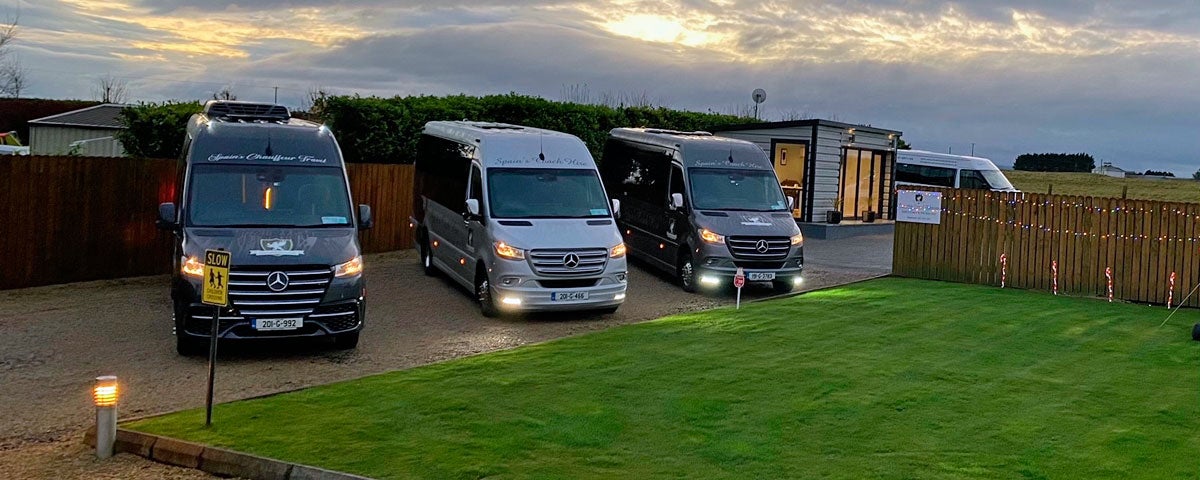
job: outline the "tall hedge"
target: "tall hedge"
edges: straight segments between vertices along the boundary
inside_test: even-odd
[[[120,115],[121,120],[126,128],[115,135],[129,156],[141,158],[177,158],[181,153],[187,122],[191,115],[203,110],[199,102],[167,102],[163,103],[145,103],[123,109]]]
[[[614,127],[647,127],[683,130],[701,130],[723,125],[755,122],[752,118],[645,107],[614,108],[605,106],[550,101],[535,97],[509,94],[478,97],[461,95],[444,97],[418,96],[385,98],[350,96],[336,96],[322,99],[318,121],[326,123],[335,132],[347,162],[409,164],[415,161],[417,140],[425,122],[440,120],[467,120],[511,123],[565,132],[581,137],[595,157],[599,159],[605,136]],[[122,120],[127,129],[117,134],[129,155],[138,157],[176,158],[180,152],[188,118],[203,107],[197,102],[145,103],[122,111]]]
[[[600,158],[605,136],[614,127],[647,127],[683,130],[702,130],[717,126],[755,122],[752,118],[643,107],[614,108],[605,106],[551,101],[535,97],[509,94],[477,97],[463,95],[443,97],[421,96],[387,98],[348,96],[326,98],[321,108],[324,120],[336,134],[347,162],[408,164],[415,161],[417,140],[425,122],[440,120],[467,120],[511,123],[565,132],[581,138],[596,158]]]

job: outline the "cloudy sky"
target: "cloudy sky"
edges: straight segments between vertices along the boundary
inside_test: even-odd
[[[1189,175],[1200,167],[1200,5],[1196,0],[1046,1],[845,0],[833,2],[788,0],[362,0],[0,0],[0,17],[19,14],[20,35],[14,50],[29,72],[29,97],[90,98],[98,77],[108,74],[128,81],[133,100],[200,99],[228,85],[241,100],[270,100],[277,86],[280,103],[300,106],[307,91],[319,85],[333,92],[378,95],[523,93],[561,101],[572,90],[584,90],[593,98],[643,98],[668,107],[725,113],[745,111],[754,87],[768,91],[760,112],[768,120],[818,117],[901,130],[915,148],[978,154],[1005,165],[1024,152],[1085,152],[1128,169],[1163,169]]]

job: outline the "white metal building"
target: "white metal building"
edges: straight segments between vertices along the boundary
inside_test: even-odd
[[[861,220],[869,216],[879,219],[891,219],[892,173],[895,161],[895,147],[902,132],[898,131],[817,119],[760,123],[713,128],[715,135],[751,141],[759,145],[771,157],[785,194],[794,199],[793,217],[802,222],[824,222],[828,210],[840,211],[845,220]]]
[[[29,145],[31,155],[56,155],[77,154],[83,156],[116,157],[125,156],[125,151],[120,142],[115,138],[115,134],[124,128],[119,118],[119,113],[127,106],[118,104],[103,104],[29,121],[30,133]]]

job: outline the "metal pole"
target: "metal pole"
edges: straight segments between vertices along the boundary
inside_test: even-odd
[[[754,114],[756,121],[758,118],[758,105],[756,102],[754,109]]]
[[[101,376],[96,379],[98,385],[94,394],[94,400],[96,404],[96,456],[100,459],[105,459],[113,457],[117,423],[117,386],[115,376]],[[100,393],[103,389],[102,384],[111,386],[106,392]]]
[[[274,102],[272,103],[278,104],[278,91],[279,87],[277,86],[274,87]]]
[[[975,156],[974,155],[975,142],[972,142],[971,145],[971,156]]]
[[[206,418],[205,427],[211,426],[212,420],[212,408],[214,393],[215,367],[217,351],[217,344],[219,325],[219,318],[221,307],[217,306],[214,309],[214,315],[212,320],[210,340],[207,386],[206,405]]]
[[[740,300],[742,288],[738,287],[740,288],[737,288],[736,297],[736,305],[735,309],[740,309]]]

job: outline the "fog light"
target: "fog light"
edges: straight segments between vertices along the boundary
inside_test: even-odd
[[[710,257],[705,260],[705,264],[710,266],[714,265],[718,263],[719,259],[714,257]]]
[[[502,303],[508,305],[518,306],[522,303],[520,298],[512,297],[502,297]]]
[[[614,300],[618,301],[623,300],[627,297],[625,293],[619,293],[615,295],[614,296]]]
[[[720,280],[718,277],[706,275],[702,275],[700,278],[700,283],[707,285],[720,285]]]
[[[627,280],[627,273],[619,273],[615,275],[617,276],[616,277],[619,282],[626,282]]]
[[[802,284],[803,282],[803,278],[798,276],[793,278],[793,281],[794,285],[798,286]]]
[[[117,377],[113,376],[99,376],[96,380],[93,390],[93,400],[96,407],[96,456],[101,459],[112,457],[114,448],[117,419],[116,408],[119,396]]]
[[[515,277],[506,277],[501,280],[501,284],[505,286],[511,286],[516,284],[519,283],[519,278]]]

